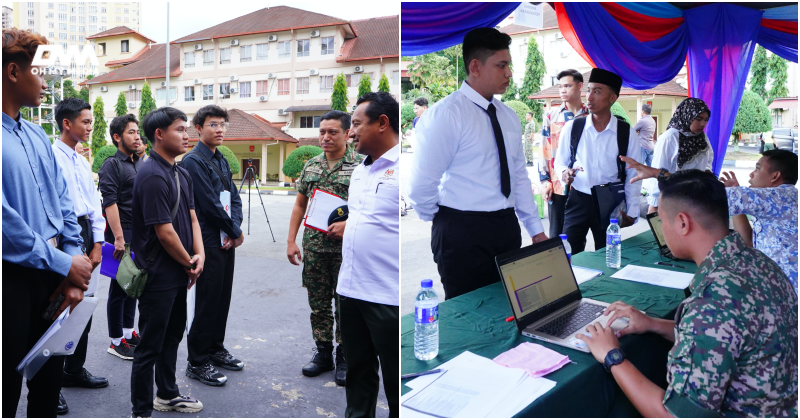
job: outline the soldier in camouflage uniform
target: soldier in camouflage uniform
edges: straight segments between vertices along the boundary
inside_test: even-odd
[[[798,300],[792,285],[779,266],[760,251],[746,246],[738,233],[728,234],[728,208],[724,186],[711,174],[696,170],[677,172],[660,181],[662,225],[666,242],[676,257],[694,259],[699,265],[690,285],[691,295],[678,306],[674,321],[651,318],[620,302],[609,305],[605,314],[613,312],[608,324],[619,318],[629,318],[629,326],[619,331],[620,336],[634,333],[655,332],[675,343],[668,357],[668,389],[664,391],[648,380],[627,360],[616,361],[620,345],[613,331],[598,323],[586,329],[591,336],[578,335],[588,346],[598,361],[603,361],[630,400],[645,417],[798,417]]]
[[[337,222],[327,229],[329,233],[305,227],[302,243],[304,257],[300,257],[300,252],[296,244],[296,236],[309,201],[317,188],[347,200],[350,177],[353,171],[364,158],[347,145],[348,131],[350,127],[350,118],[348,114],[338,111],[332,111],[322,116],[320,124],[320,143],[324,152],[308,161],[296,183],[298,194],[290,222],[287,255],[291,263],[297,265],[295,258],[303,260],[302,285],[307,289],[311,313],[310,317],[313,337],[316,343],[316,350],[311,362],[302,368],[303,375],[312,377],[334,369],[333,344],[334,337],[339,347],[336,351],[335,375],[336,383],[344,387],[346,379],[346,367],[339,329],[339,316],[338,305],[332,314],[332,300],[339,298],[335,293],[339,271],[342,261],[342,236],[346,222]]]
[[[527,166],[532,166],[533,162],[533,136],[536,130],[532,112],[528,112],[526,115],[526,119],[527,121],[523,135],[524,152],[526,160]]]

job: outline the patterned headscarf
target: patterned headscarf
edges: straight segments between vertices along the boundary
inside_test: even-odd
[[[710,110],[703,100],[696,98],[687,98],[679,104],[667,127],[674,128],[679,131],[678,169],[681,168],[699,153],[708,147],[704,132],[697,133],[693,133],[690,128],[693,121],[699,114],[706,112],[711,115]]]

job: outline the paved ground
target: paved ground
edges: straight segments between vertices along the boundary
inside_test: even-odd
[[[343,417],[346,405],[344,388],[335,385],[333,372],[327,372],[313,379],[301,376],[301,367],[310,360],[313,348],[306,291],[301,286],[301,267],[292,266],[285,256],[288,220],[295,197],[262,195],[276,241],[272,241],[262,208],[257,196],[253,194],[251,225],[251,233],[237,252],[233,299],[226,337],[226,347],[246,364],[245,369],[239,372],[222,371],[229,379],[226,385],[219,388],[206,386],[184,375],[187,355],[185,335],[179,350],[177,378],[182,393],[191,395],[204,403],[204,410],[195,414],[153,412],[155,417]],[[86,367],[91,373],[108,378],[110,387],[94,390],[66,387],[63,392],[70,408],[69,417],[128,417],[130,413],[130,364],[105,352],[109,344],[105,311],[109,280],[103,276],[97,295],[100,299],[94,315]],[[388,417],[386,399],[381,388],[377,412],[378,417]],[[28,391],[24,387],[17,413],[18,417],[25,417]],[[245,195],[243,231],[247,232],[247,199]],[[302,230],[298,237],[298,245],[302,235]]]

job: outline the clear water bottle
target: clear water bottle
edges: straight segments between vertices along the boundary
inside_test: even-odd
[[[571,247],[567,239],[567,235],[565,234],[560,234],[559,236],[563,243],[568,260],[571,265]]]
[[[430,360],[438,356],[439,344],[438,315],[438,297],[432,287],[434,282],[429,279],[421,281],[421,288],[415,299],[415,320],[414,353],[416,358],[420,360]]]
[[[606,244],[606,261],[607,267],[616,269],[621,266],[621,238],[620,229],[617,219],[611,219],[610,224],[606,232],[607,239]]]

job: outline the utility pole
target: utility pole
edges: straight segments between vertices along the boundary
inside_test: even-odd
[[[169,2],[167,2],[167,27],[166,52],[166,83],[165,106],[169,106],[171,97],[170,96],[171,93],[170,88],[170,71],[171,73],[170,64],[170,52],[169,29]]]

